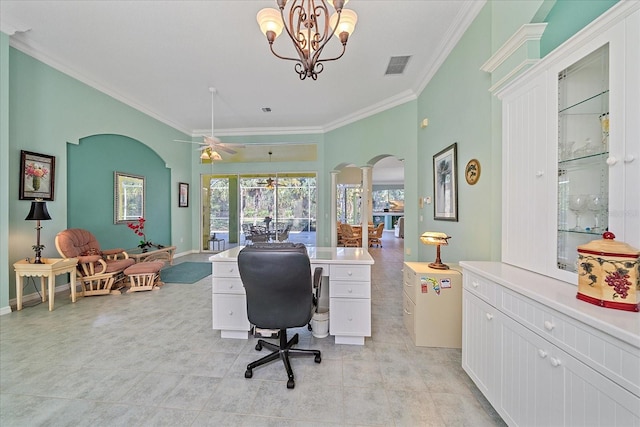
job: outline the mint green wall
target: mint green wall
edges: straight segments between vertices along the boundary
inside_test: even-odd
[[[147,146],[123,135],[93,135],[82,139],[79,145],[68,144],[67,156],[68,162],[72,167],[67,169],[68,194],[67,201],[67,227],[72,228],[81,228],[90,230],[97,238],[102,248],[135,248],[140,240],[125,224],[114,224],[114,172],[116,171],[145,177],[145,233],[147,240],[157,244],[171,245],[171,224],[170,195],[171,181],[170,172],[161,158]],[[87,203],[88,195],[94,199],[91,203]]]
[[[500,229],[493,226],[494,206],[499,195],[494,193],[492,183],[499,176],[500,164],[494,164],[491,127],[491,111],[490,76],[479,68],[491,55],[491,8],[485,6],[465,34],[426,87],[418,99],[418,114],[420,118],[429,118],[429,126],[418,131],[418,157],[421,162],[422,177],[419,188],[419,196],[433,197],[433,156],[453,143],[457,143],[458,221],[434,221],[433,203],[427,204],[419,212],[425,219],[419,225],[418,234],[427,231],[440,231],[452,236],[448,246],[442,249],[443,260],[453,262],[464,260],[487,260],[493,258],[491,249],[495,239],[500,240]],[[467,162],[473,158],[478,159],[481,165],[481,176],[476,185],[471,186],[466,183],[463,172]],[[435,260],[435,248],[421,245],[419,260]]]
[[[330,180],[329,172],[338,169],[342,166],[353,165],[359,167],[374,164],[376,159],[382,156],[394,156],[399,159],[404,159],[405,175],[405,235],[404,244],[408,259],[415,260],[418,239],[416,225],[417,200],[415,196],[418,192],[418,184],[421,179],[421,167],[415,154],[416,150],[418,124],[415,101],[411,101],[329,132],[325,136],[325,158],[324,180],[328,187]],[[324,226],[323,236],[329,245],[329,227]],[[326,205],[325,220],[329,222],[330,205]]]
[[[546,29],[540,42],[542,57],[546,55],[618,2],[615,0],[592,0],[586,1],[564,0],[558,0],[547,16],[548,24]]]
[[[112,134],[123,135],[144,143],[154,152],[153,158],[161,157],[170,171],[171,179],[166,191],[170,194],[170,203],[165,207],[171,218],[171,240],[177,247],[178,253],[191,251],[194,246],[192,242],[192,207],[180,210],[177,206],[177,182],[191,182],[192,160],[193,154],[190,145],[173,143],[173,139],[186,139],[186,135],[80,82],[15,49],[9,48],[9,114],[8,178],[9,188],[8,197],[9,211],[8,264],[10,269],[9,274],[4,276],[0,286],[8,289],[11,297],[15,296],[15,281],[11,265],[15,260],[34,255],[31,248],[35,240],[34,224],[24,220],[31,202],[18,200],[19,168],[20,149],[56,156],[55,200],[47,203],[52,219],[43,223],[41,242],[46,246],[42,254],[46,257],[58,257],[54,242],[55,234],[67,227],[67,169],[75,166],[67,162],[67,143],[78,144],[81,138],[101,134]],[[104,197],[88,193],[85,203],[91,203],[94,197]],[[91,228],[101,228],[101,223],[96,221]],[[64,278],[59,277],[58,283],[64,283]],[[111,186],[113,178],[108,177],[108,181]],[[99,162],[102,156],[98,155],[95,160]],[[106,197],[112,199],[111,192]]]
[[[9,36],[0,31],[0,315],[8,312],[9,303],[8,278],[10,276],[9,239],[9,99],[8,95],[9,91]]]

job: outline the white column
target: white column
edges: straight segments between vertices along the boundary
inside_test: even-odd
[[[369,165],[361,167],[362,173],[362,182],[361,205],[362,248],[368,248],[368,219],[372,216],[371,205],[371,184],[372,166]]]
[[[337,176],[340,172],[336,170],[332,170],[330,173],[331,179],[330,202],[330,216],[331,238],[330,242],[332,248],[337,246]]]

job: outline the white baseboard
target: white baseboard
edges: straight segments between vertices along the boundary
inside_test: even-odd
[[[40,295],[36,292],[31,292],[33,293],[23,295],[23,299],[22,300],[23,304],[28,303],[34,301],[40,301],[41,299]],[[12,312],[12,307],[17,307],[17,300],[18,299],[14,298],[9,301],[10,306],[6,307],[0,308],[0,315],[8,314]],[[69,291],[71,284],[67,283],[62,285],[56,286],[54,291],[56,294],[60,292]]]

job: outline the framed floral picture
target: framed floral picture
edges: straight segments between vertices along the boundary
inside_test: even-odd
[[[54,201],[55,167],[55,157],[53,156],[21,150],[20,167],[19,196],[19,200],[30,200],[41,199],[47,201]]]
[[[178,206],[181,207],[188,207],[189,205],[189,184],[187,183],[180,182],[179,185],[179,202]]]
[[[433,156],[434,208],[434,220],[439,220],[458,221],[457,196],[457,143],[456,142]]]

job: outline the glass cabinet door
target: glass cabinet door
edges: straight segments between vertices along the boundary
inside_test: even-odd
[[[557,264],[559,269],[576,272],[577,246],[599,238],[608,226],[608,209],[609,169],[606,162],[609,150],[608,132],[609,128],[609,50],[607,44],[559,73],[558,80],[558,238]]]

